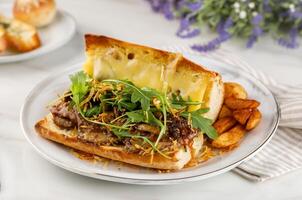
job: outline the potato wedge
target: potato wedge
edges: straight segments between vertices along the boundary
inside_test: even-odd
[[[239,109],[241,110],[236,110],[233,112],[233,116],[240,124],[245,125],[248,120],[250,117],[253,111],[252,109]]]
[[[220,111],[218,118],[219,119],[226,117],[229,117],[233,115],[232,112],[227,106],[223,105]]]
[[[7,43],[5,34],[5,30],[1,25],[0,27],[0,53],[4,52],[7,48]]]
[[[236,125],[235,127],[228,131],[218,136],[218,138],[212,141],[212,146],[213,146],[217,148],[225,148],[230,146],[233,145],[237,144],[243,137],[246,131],[242,125]]]
[[[261,112],[257,109],[254,109],[246,125],[246,129],[249,130],[253,129],[254,128],[258,125],[261,120],[262,116]]]
[[[227,131],[231,128],[236,124],[236,120],[232,117],[224,117],[226,118],[222,118],[216,121],[213,125],[213,126],[216,130],[218,134],[222,134],[222,133]]]
[[[261,104],[258,101],[249,99],[242,99],[231,97],[227,98],[226,98],[224,102],[227,107],[234,110],[245,109],[249,109],[247,108],[253,109],[251,108],[256,108]]]
[[[235,98],[246,99],[247,97],[247,93],[245,89],[244,90],[243,86],[237,83],[231,82],[225,82],[224,84],[225,94],[225,98],[233,97]]]

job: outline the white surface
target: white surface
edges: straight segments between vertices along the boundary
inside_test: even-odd
[[[65,148],[54,143],[46,140],[38,135],[34,129],[34,124],[48,114],[49,110],[44,107],[57,98],[57,94],[62,94],[70,85],[69,76],[81,69],[82,63],[76,65],[66,70],[53,74],[38,84],[30,93],[25,102],[20,115],[21,125],[26,138],[41,155],[51,162],[70,171],[99,179],[107,180],[124,183],[155,185],[190,182],[205,179],[225,172],[230,170],[251,157],[267,143],[277,128],[279,114],[277,104],[271,92],[256,79],[241,71],[234,67],[206,58],[202,58],[196,55],[185,54],[186,57],[204,66],[212,66],[211,69],[221,74],[225,81],[234,81],[243,85],[252,98],[262,102],[259,108],[263,114],[261,123],[245,137],[240,146],[231,152],[216,157],[193,168],[183,169],[184,170],[168,173],[158,173],[157,171],[129,166],[114,162],[109,163],[106,168],[102,167],[103,163],[97,165],[79,159],[70,153],[70,149]]]
[[[0,63],[4,63],[20,61],[29,59],[37,57],[50,52],[62,46],[68,42],[73,36],[76,30],[76,23],[73,17],[66,12],[62,11],[58,11],[54,20],[51,24],[43,28],[38,29],[38,33],[41,41],[41,47],[31,51],[23,53],[17,53],[9,50],[0,55]],[[8,3],[2,3],[0,6],[0,12],[3,12],[7,17],[11,17],[12,4]]]
[[[64,47],[47,55],[29,61],[11,64],[0,64],[0,180],[1,184],[0,199],[52,199],[56,197],[62,199],[95,199],[99,198],[106,199],[176,199],[231,199],[302,199],[302,170],[262,183],[252,183],[231,172],[223,174],[207,180],[180,185],[166,186],[138,186],[112,183],[93,179],[74,174],[53,165],[39,156],[25,140],[21,131],[18,120],[19,111],[26,95],[35,84],[50,73],[83,60],[82,36],[78,35]],[[153,14],[144,2],[137,0],[85,0],[80,1],[68,0],[59,0],[58,5],[74,15],[78,23],[78,28],[82,33],[89,32],[109,35],[127,40],[156,46],[176,44],[191,44],[193,40],[181,40],[174,35],[177,28],[177,22],[167,22],[162,16]],[[293,84],[302,83],[301,75],[302,71],[302,48],[295,50],[288,50],[275,45],[270,39],[264,38],[253,49],[249,50],[244,49],[244,44],[239,40],[226,43],[223,48],[231,50],[237,55],[242,57],[250,64],[256,68],[270,74],[279,81]],[[214,35],[204,34],[202,40],[210,39]]]

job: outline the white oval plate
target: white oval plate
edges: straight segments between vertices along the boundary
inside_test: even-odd
[[[220,73],[225,81],[234,81],[243,85],[247,90],[250,98],[256,99],[261,102],[260,110],[263,114],[263,118],[258,127],[247,134],[239,147],[232,151],[221,156],[216,157],[195,167],[189,168],[175,172],[167,173],[159,173],[153,170],[125,165],[121,165],[115,162],[110,162],[108,166],[104,167],[100,164],[94,164],[90,162],[81,160],[72,155],[67,148],[42,138],[34,131],[34,126],[37,121],[45,116],[48,112],[46,105],[57,97],[57,96],[68,88],[70,84],[69,79],[69,75],[81,69],[81,64],[76,65],[65,71],[52,75],[37,85],[30,93],[26,99],[21,111],[20,118],[22,128],[25,136],[38,153],[48,160],[56,165],[73,172],[94,178],[118,182],[136,184],[146,184],[153,185],[179,183],[204,179],[230,170],[238,165],[242,162],[250,158],[268,142],[276,130],[279,120],[280,113],[277,102],[271,92],[259,81],[235,67],[225,65],[210,59],[195,56],[191,55],[187,55],[188,58]]]
[[[0,63],[6,63],[13,62],[30,59],[36,57],[37,57],[52,51],[62,46],[68,42],[72,38],[75,33],[76,29],[76,23],[74,18],[65,11],[58,10],[57,14],[53,22],[49,25],[43,28],[39,28],[38,31],[41,41],[41,47],[38,48],[29,52],[22,53],[18,53],[14,52],[8,50],[0,55]],[[12,17],[12,4],[0,4],[0,12],[7,16]]]

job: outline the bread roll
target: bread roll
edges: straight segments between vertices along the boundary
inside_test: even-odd
[[[10,47],[14,48],[16,50],[21,52],[25,52],[30,51],[37,48],[41,46],[41,44],[39,36],[35,28],[35,27],[18,20],[12,20],[9,26],[6,30],[6,36]]]
[[[47,25],[51,23],[53,20],[56,14],[56,5],[54,0],[16,0],[14,4],[13,11],[14,16],[15,18],[30,24],[36,27],[42,27]]]

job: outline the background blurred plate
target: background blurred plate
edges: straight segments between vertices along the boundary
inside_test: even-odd
[[[280,113],[278,105],[272,93],[260,82],[248,74],[235,67],[206,58],[194,55],[185,54],[186,57],[209,68],[218,72],[222,75],[224,81],[233,81],[242,84],[248,92],[250,98],[255,99],[261,102],[260,110],[263,114],[263,118],[258,127],[247,134],[239,147],[230,152],[214,158],[195,167],[169,173],[158,173],[157,171],[128,165],[124,165],[111,161],[105,168],[101,163],[97,164],[81,160],[72,155],[68,149],[55,143],[42,138],[35,132],[34,125],[37,121],[45,116],[48,112],[46,105],[69,87],[69,75],[77,71],[81,70],[81,64],[76,65],[65,71],[52,75],[37,85],[29,94],[21,110],[20,119],[22,128],[25,136],[38,153],[48,160],[56,165],[73,172],[94,178],[124,183],[157,185],[162,184],[171,184],[204,179],[230,170],[251,157],[265,145],[269,141],[276,129],[279,121]]]
[[[75,33],[76,29],[76,23],[74,18],[65,11],[58,10],[55,18],[53,22],[49,25],[45,27],[37,29],[41,40],[41,47],[29,52],[20,53],[9,51],[3,52],[5,53],[0,54],[0,63],[16,62],[17,61],[25,60],[37,57],[52,51],[62,46],[68,42],[72,38]],[[0,4],[0,13],[10,17],[12,16],[12,4]]]

